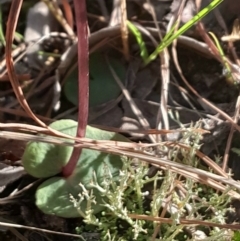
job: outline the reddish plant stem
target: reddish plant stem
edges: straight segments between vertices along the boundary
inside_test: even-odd
[[[77,137],[84,137],[85,135],[88,117],[88,108],[89,86],[89,68],[88,63],[89,55],[88,57],[89,52],[88,47],[88,32],[87,23],[86,0],[74,0],[75,16],[77,29],[78,43],[78,68],[79,72],[78,77],[78,119]],[[73,172],[76,166],[82,151],[80,148],[74,148],[72,154],[68,163],[63,168],[62,173],[64,177],[70,176]]]

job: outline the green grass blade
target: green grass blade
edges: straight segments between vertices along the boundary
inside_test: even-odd
[[[227,77],[230,78],[231,78],[232,74],[231,73],[231,69],[229,65],[226,60],[226,57],[222,48],[216,36],[211,32],[209,32],[209,33],[213,39],[220,54],[223,61],[223,63],[227,71]]]
[[[3,31],[3,27],[2,23],[3,25],[2,18],[2,5],[0,5],[0,41],[5,47],[6,43]]]
[[[129,29],[135,37],[137,41],[138,45],[140,49],[140,55],[142,58],[144,62],[145,63],[149,56],[146,46],[141,33],[134,24],[133,24],[129,21],[127,21],[127,24]]]
[[[156,58],[160,52],[162,52],[164,48],[168,47],[172,42],[189,29],[196,23],[204,17],[221,3],[224,0],[213,0],[208,6],[203,9],[196,15],[190,20],[181,27],[177,32],[170,36],[167,40],[163,41],[162,42],[148,58],[145,63],[146,64],[148,64]]]

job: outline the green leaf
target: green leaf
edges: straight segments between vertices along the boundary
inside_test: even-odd
[[[136,26],[129,21],[127,19],[127,25],[129,29],[135,37],[137,41],[138,45],[140,49],[140,55],[142,58],[144,62],[145,64],[145,62],[149,56],[148,51],[145,44],[143,37],[141,33]]]
[[[52,176],[57,174],[61,172],[62,168],[66,165],[71,155],[73,148],[68,146],[61,146],[47,143],[37,142],[29,142],[24,152],[22,159],[23,165],[26,171],[31,175],[38,178],[44,178]],[[55,122],[50,125],[51,128],[58,130],[64,133],[72,136],[76,136],[77,122],[70,120],[61,120]],[[73,142],[74,141],[66,140],[69,142]],[[40,135],[43,136],[45,135]]]
[[[117,84],[109,68],[106,60],[104,55],[100,53],[95,53],[90,55],[89,64],[90,71],[89,82],[89,103],[90,107],[94,107],[100,105],[117,98],[121,94],[121,90]],[[69,101],[75,105],[78,105],[78,98],[77,81],[78,71],[76,68],[68,77],[65,85],[64,86],[64,91],[66,96]],[[119,78],[124,82],[125,74],[125,68],[122,63],[118,60],[112,57],[108,57],[110,63]]]
[[[240,241],[240,232],[239,231],[235,231],[234,234],[233,241]]]
[[[234,148],[236,147],[232,148],[231,147],[231,151],[232,151],[238,155],[239,157],[240,155],[240,148]]]
[[[86,189],[90,191],[92,189],[90,183],[92,182],[94,173],[96,173],[97,181],[100,186],[104,179],[110,177],[106,173],[106,166],[115,180],[119,174],[119,171],[122,167],[122,163],[121,158],[117,156],[101,154],[94,151],[95,157],[90,158],[86,155],[82,158],[80,160],[77,167],[74,172],[74,174],[70,177],[66,179],[61,177],[54,177],[49,179],[41,184],[38,188],[36,194],[36,204],[44,213],[48,214],[52,214],[63,217],[79,217],[80,215],[76,208],[73,204],[70,198],[70,193],[75,199],[79,200],[79,195],[83,191],[79,184],[82,183]],[[104,201],[102,197],[98,190],[93,189],[93,195],[95,196],[96,204],[92,204],[92,208],[95,214],[105,209],[102,205]],[[80,206],[84,213],[87,207],[87,200],[83,200],[80,205]]]
[[[116,179],[122,167],[122,162],[121,157],[114,155],[100,152],[95,150],[83,149],[76,168],[71,176],[67,178],[59,177],[52,177],[41,184],[38,188],[36,194],[36,204],[44,213],[57,215],[63,217],[77,217],[80,215],[70,200],[70,194],[78,199],[78,195],[82,190],[78,183],[82,183],[87,190],[91,189],[90,184],[95,173],[98,184],[101,185],[101,184],[105,178],[109,177],[106,170],[110,171],[112,177]],[[73,148],[68,146],[61,146],[45,143],[30,142],[28,143],[22,159],[25,170],[30,174],[36,177],[49,177],[60,173],[63,167],[67,163],[72,152]],[[86,137],[98,140],[109,140],[128,141],[128,139],[119,134],[102,130],[88,126],[86,133]],[[59,120],[50,125],[52,128],[70,135],[75,136],[77,129],[77,122],[70,120]],[[97,190],[92,190],[97,202],[93,207],[95,214],[103,209],[102,205],[103,201],[100,194]],[[87,200],[84,200],[81,204],[81,209],[85,211],[87,204]]]

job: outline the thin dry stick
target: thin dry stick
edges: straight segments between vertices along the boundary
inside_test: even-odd
[[[22,4],[23,0],[14,0],[16,1],[12,2],[8,18],[6,36],[6,46],[5,50],[6,54],[6,64],[10,81],[13,88],[15,94],[19,102],[28,115],[40,125],[40,126],[45,127],[48,132],[56,136],[64,137],[72,139],[72,136],[67,135],[48,127],[45,123],[44,123],[33,113],[28,104],[25,98],[15,71],[11,54],[12,48],[12,44],[14,36],[13,33],[15,32],[16,28],[17,22]]]
[[[189,45],[189,46],[199,50],[206,55],[206,54],[209,55],[210,53],[207,48],[207,45],[194,39],[184,36],[180,36],[178,41],[184,45]],[[151,28],[145,28],[140,25],[136,23],[135,24],[135,25],[139,30],[140,31],[148,37],[149,37],[152,42],[156,47],[158,46],[158,42],[156,41],[152,35],[153,34],[158,34],[159,36],[159,32],[154,30]],[[159,113],[158,111],[157,123],[161,123],[158,120],[160,120],[161,115],[160,110],[161,112],[161,104],[159,104]],[[184,95],[185,89],[179,86],[177,86],[181,91],[182,95]],[[191,103],[190,101],[186,100],[192,107],[194,112],[197,112],[196,111],[196,110],[194,111],[194,107]],[[175,77],[173,76],[172,76],[173,78]],[[163,115],[165,115],[164,112]],[[199,113],[198,111],[197,114]]]
[[[91,34],[89,38],[89,44],[90,48],[94,48],[93,47],[104,39],[108,39],[115,38],[121,35],[121,31],[120,26],[114,26],[112,27],[106,27],[99,30]],[[184,46],[199,52],[206,56],[210,58],[214,58],[214,56],[210,51],[208,46],[204,43],[192,38],[185,36],[179,36],[178,41],[178,43]],[[159,35],[159,31],[155,28],[148,27],[144,28],[140,25],[136,23],[134,23],[135,25],[142,33],[147,35],[152,41],[155,46],[159,45],[158,44],[156,40],[152,37],[152,35],[157,36]],[[61,66],[59,66],[63,69],[66,69],[69,65],[69,60],[73,59],[74,56],[76,56],[77,50],[77,45],[75,42],[69,49],[64,60],[61,60]]]
[[[181,133],[188,132],[188,130],[180,129],[167,130],[163,129],[159,130],[155,129],[141,130],[125,130],[118,128],[105,126],[99,125],[92,125],[91,123],[91,126],[104,130],[120,133],[124,133],[129,134],[134,133],[138,133],[147,135],[152,134],[156,134],[165,135],[169,133]],[[208,131],[204,130],[200,128],[192,129],[191,130],[192,132],[204,134],[211,133]]]
[[[69,118],[69,116],[74,115],[74,113],[77,113],[77,109],[79,109],[77,107],[73,107],[69,109],[60,113],[57,115],[56,115],[54,119],[56,120]]]
[[[19,80],[19,81],[23,81],[30,80],[30,76],[31,78],[30,74],[19,74],[17,75]],[[3,75],[5,76],[0,77],[0,82],[8,82],[9,80],[8,76],[7,75]],[[5,96],[6,91],[7,93],[11,93],[14,91],[12,90],[8,90],[3,92],[5,92],[3,95],[1,92],[1,95]]]
[[[19,197],[22,196],[23,193],[31,188],[37,184],[39,184],[43,181],[41,179],[37,179],[39,180],[32,182],[34,183],[31,183],[20,190],[16,191],[14,194],[14,196],[9,196],[2,198],[0,198],[0,203],[1,205],[5,204],[9,204],[11,202],[19,202]]]
[[[127,18],[127,13],[126,4],[126,0],[122,0],[121,3],[120,7],[121,9],[121,33],[123,48],[123,53],[125,57],[125,58],[128,62],[130,59],[129,50],[128,39],[128,35]]]
[[[121,1],[123,0],[113,0],[112,3],[112,10],[109,21],[109,26],[114,26],[119,25],[121,29],[120,23],[121,21],[120,17],[121,19]],[[103,2],[100,0],[99,0],[99,1]]]
[[[181,175],[189,178],[195,181],[206,185],[207,186],[211,187],[218,191],[223,192],[225,192],[228,187],[228,186],[226,183],[227,179],[224,179],[224,181],[220,180],[222,179],[215,180],[215,176],[213,181],[213,178],[204,177],[200,174],[201,175],[194,173],[189,173],[190,169],[189,171],[183,170],[179,170],[179,169],[175,167],[171,167],[172,171]],[[239,198],[240,194],[234,191],[230,190],[228,193],[229,197],[235,198]],[[166,170],[170,169],[170,168],[162,167],[161,167],[162,169]],[[221,184],[221,182],[224,182],[225,185]],[[236,187],[236,183],[234,184],[234,187]],[[197,172],[201,170],[199,168]],[[237,189],[240,190],[240,188]],[[209,172],[208,174],[210,174]]]
[[[149,163],[153,165],[157,165],[163,169],[168,169],[173,171],[179,174],[193,179],[194,180],[208,185],[219,191],[225,191],[227,187],[219,183],[223,183],[230,186],[240,190],[240,186],[238,182],[230,178],[226,178],[206,171],[179,163],[176,163],[169,160],[165,160],[148,154],[131,149],[132,148],[139,148],[149,146],[145,144],[128,143],[124,142],[110,141],[95,141],[83,138],[83,144],[74,144],[75,147],[86,148],[101,151],[105,153],[127,156],[133,158],[138,158]],[[13,139],[19,138],[21,140],[25,138],[34,138],[38,138],[38,141],[47,142],[56,144],[67,145],[73,146],[73,143],[64,141],[54,138],[48,138],[48,136],[33,136],[26,134],[21,133],[21,136],[19,133],[2,131],[0,133],[0,137],[6,138],[7,136]],[[230,197],[240,198],[240,194],[234,191],[230,190],[228,193]]]
[[[39,93],[40,92],[46,88],[47,89],[51,89],[47,87],[51,86],[54,82],[55,81],[54,77],[50,77],[46,79],[42,82],[41,83],[38,87],[39,88],[32,88],[32,86],[36,87],[36,84],[34,83],[39,83],[41,79],[40,76],[35,79],[33,84],[31,86],[28,91],[29,91],[26,95],[25,100],[26,98],[26,101],[35,94]],[[15,100],[6,105],[6,108],[12,108],[19,105],[19,101]],[[19,111],[21,110],[19,107],[18,109],[14,109]],[[41,104],[43,103],[38,103]]]
[[[194,219],[189,220],[185,219],[180,219],[179,222],[184,225],[197,225],[213,227],[226,228],[224,229],[239,230],[240,228],[240,224],[222,224],[210,222]],[[129,214],[128,215],[129,217],[133,219],[146,220],[157,222],[159,222],[171,224],[175,221],[170,218],[154,217],[152,217],[147,215]]]
[[[15,63],[19,60],[25,55],[27,47],[26,44],[20,44],[16,49],[12,50],[12,57],[15,58],[14,63]],[[0,77],[2,77],[7,74],[6,62],[6,58],[4,58],[0,63]]]
[[[231,146],[233,136],[234,132],[234,128],[235,127],[231,126],[231,129],[228,137],[226,146],[224,155],[223,159],[223,163],[222,168],[225,172],[226,169],[229,157],[229,153]],[[236,104],[235,111],[233,119],[233,120],[237,125],[237,123],[239,119],[239,115],[240,101],[240,96],[239,94]]]
[[[161,226],[161,222],[158,222],[160,223],[156,225],[154,229],[154,231],[151,237],[151,241],[155,241],[157,236],[159,233]]]
[[[211,168],[217,173],[223,176],[224,177],[228,178],[230,176],[221,168],[210,158],[203,153],[198,150],[196,150],[196,155],[200,158]],[[181,143],[167,143],[164,145],[169,146],[178,146],[182,148],[182,149],[189,150],[192,148],[188,146]]]
[[[9,131],[0,131],[0,136],[1,138],[18,140],[27,141],[32,141],[48,143],[59,145],[70,146],[74,146],[72,142],[63,140],[55,137],[56,136],[42,136],[29,134],[13,132]],[[78,141],[78,143],[83,143],[81,144],[77,144],[77,146],[81,147],[81,145],[85,145],[86,144],[90,146],[98,145],[102,145],[106,147],[107,148],[111,146],[118,149],[127,149],[125,150],[132,149],[137,148],[137,149],[149,147],[150,144],[139,143],[131,142],[108,141],[97,140],[93,140],[86,138],[81,138],[71,137],[72,140]],[[48,134],[46,129],[41,132],[41,129],[37,131],[35,133],[39,133]],[[19,130],[20,128],[21,127],[16,128]],[[64,136],[63,136],[65,138],[69,138]]]
[[[160,217],[165,217],[166,214],[168,210],[168,206],[172,205],[170,203],[170,202],[172,198],[172,193],[172,192],[174,188],[172,184],[171,186],[171,190],[169,191],[171,194],[166,198],[165,203],[165,204],[161,213]],[[159,234],[159,229],[160,231],[161,225],[163,223],[159,222],[157,226],[155,228],[151,238],[151,241],[155,241],[158,234]]]
[[[198,112],[196,108],[190,99],[194,99],[193,98],[186,89],[179,85],[178,82],[173,74],[171,72],[171,79],[174,81],[170,83],[175,86],[175,87],[179,89],[179,91],[183,98],[189,105],[194,113],[196,113],[200,118],[202,117],[201,114],[199,114],[199,110]],[[172,49],[175,48],[175,43],[173,43]],[[172,103],[176,103],[175,101]],[[185,108],[184,106],[183,108]]]
[[[145,130],[146,130],[150,129],[150,125],[147,120],[143,115],[141,111],[137,106],[133,99],[132,99],[130,94],[129,92],[123,84],[110,64],[108,58],[106,58],[106,60],[108,64],[108,66],[115,80],[121,89],[131,108],[131,109],[137,118],[138,118],[139,122]],[[149,135],[149,137],[154,144],[156,141],[154,136],[153,135]]]
[[[22,90],[13,65],[13,60],[11,54],[12,49],[13,33],[14,33],[16,28],[17,22],[22,4],[23,0],[17,0],[13,2],[12,2],[9,15],[8,18],[6,36],[6,64],[10,81],[18,100],[21,105],[25,110],[29,116],[30,116],[40,125],[44,127],[46,126],[42,121],[37,118],[31,110],[25,98],[24,97]]]
[[[57,234],[60,235],[72,237],[81,238],[82,240],[86,240],[80,235],[79,235],[68,233],[58,232],[45,229],[37,228],[23,225],[15,224],[4,222],[0,222],[0,226],[9,227],[24,229],[32,230],[37,231],[39,231],[45,233]]]
[[[0,112],[5,113],[7,113],[15,115],[20,117],[31,118],[25,113],[26,112],[20,109],[13,109],[5,107],[3,108],[0,107]],[[36,115],[40,120],[48,122],[51,122],[55,120],[59,119],[61,119],[56,117],[55,119],[45,117],[40,115]]]
[[[95,150],[99,150],[104,152],[136,158],[138,158],[151,164],[159,166],[159,167],[171,170],[181,175],[191,178],[196,181],[200,182],[212,187],[217,190],[222,191],[226,191],[226,186],[219,183],[223,183],[229,185],[239,190],[240,190],[240,184],[236,181],[230,178],[226,178],[194,167],[170,161],[171,160],[166,160],[146,154],[133,150],[124,150],[113,148],[109,146],[109,148],[105,147],[101,147],[98,145],[81,144],[80,146],[83,148],[87,148]],[[240,194],[231,190],[227,193],[231,196],[236,198],[240,198]]]
[[[67,22],[70,28],[73,29],[74,27],[74,23],[72,10],[68,0],[62,0],[62,3],[66,19]]]
[[[166,49],[165,48],[160,56],[161,58],[161,69],[162,83],[161,87],[160,108],[158,111],[158,116],[157,114],[158,119],[156,123],[157,124],[157,128],[160,129],[162,128],[161,125],[160,117],[162,116],[164,127],[165,129],[169,129],[168,109],[167,107],[168,101],[168,93],[170,77],[169,64],[169,54],[167,48]]]
[[[55,0],[50,1],[48,0],[42,0],[48,7],[54,16],[59,22],[62,26],[68,35],[73,38],[76,38],[75,34],[72,28],[71,28],[66,20],[63,15],[62,11],[58,5],[57,1]]]
[[[181,18],[182,12],[183,11],[186,0],[182,0],[178,10],[177,13],[173,17],[172,22],[176,22],[176,28],[175,26],[176,30],[179,26]],[[198,114],[198,112],[194,109],[196,109],[191,102],[187,97],[181,87],[177,86],[177,88],[181,89],[181,94],[183,97],[189,104],[196,113]],[[173,60],[175,57],[177,40],[175,40],[172,45],[172,50]],[[181,77],[182,77],[181,73],[179,73]],[[174,78],[173,75],[172,77]],[[178,71],[178,68],[177,69]]]
[[[161,111],[162,113],[165,126],[166,129],[169,129],[169,124],[167,108],[168,96],[168,92],[170,79],[169,62],[169,55],[168,50],[166,47],[163,51],[163,55],[159,55],[161,56],[162,68],[162,78],[161,97]],[[180,15],[183,9],[183,6],[185,2],[185,0],[183,0],[180,5],[178,13],[178,15]],[[174,21],[170,21],[167,27],[167,33],[171,29],[174,23]],[[157,24],[156,20],[156,16],[155,19],[155,24]],[[167,128],[166,126],[167,124]]]
[[[168,100],[168,90],[170,78],[169,63],[169,56],[168,49],[166,48],[158,55],[160,55],[161,61],[161,74],[162,78],[161,89],[160,103],[160,107],[157,114],[156,125],[157,130],[162,128],[162,123],[161,118],[163,121],[164,127],[165,129],[169,129],[168,110],[167,106]],[[159,36],[160,40],[162,40],[162,36],[154,9],[150,1],[151,0],[147,0],[150,7],[151,14],[154,21],[154,23],[158,31]]]
[[[9,227],[9,231],[13,233],[19,240],[24,241],[30,241],[26,238],[19,232],[14,228],[13,227]]]

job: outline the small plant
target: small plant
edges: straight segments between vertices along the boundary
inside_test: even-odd
[[[146,163],[137,160],[133,161],[123,157],[123,165],[117,180],[112,177],[108,169],[105,170],[106,174],[103,182],[99,185],[96,178],[91,184],[92,190],[98,190],[104,200],[107,200],[103,204],[105,210],[95,215],[93,207],[96,203],[96,196],[90,191],[86,189],[82,183],[79,184],[82,189],[77,198],[72,195],[70,197],[76,209],[83,218],[86,225],[76,228],[80,234],[90,229],[93,232],[98,232],[101,237],[100,240],[128,241],[131,240],[181,240],[204,240],[199,237],[203,237],[207,240],[227,240],[233,234],[226,229],[215,227],[208,227],[204,225],[206,221],[210,223],[223,224],[225,223],[226,214],[230,209],[229,205],[230,201],[228,194],[228,189],[223,193],[217,193],[212,189],[205,185],[200,184],[188,178],[183,178],[177,174],[168,170],[162,171],[159,170],[152,178],[148,176],[149,169]],[[196,150],[200,148],[199,143],[201,135],[195,133],[190,131],[183,136],[182,143],[191,144],[191,148],[189,151],[173,148],[169,151],[170,158],[195,166],[199,165],[195,155]],[[181,220],[197,221],[202,224],[192,226],[184,225]],[[87,210],[82,209],[82,202],[87,202]],[[160,216],[169,218],[163,218],[161,222],[157,221]]]
[[[150,221],[147,225],[147,222],[143,220],[134,220],[127,215],[130,213],[135,213],[142,214],[146,211],[144,207],[145,199],[146,195],[150,194],[147,192],[141,192],[143,187],[149,180],[145,178],[147,173],[148,169],[143,163],[139,163],[137,172],[131,164],[131,161],[126,158],[123,158],[123,167],[116,182],[114,180],[109,172],[101,186],[96,181],[91,184],[93,189],[97,189],[106,200],[104,204],[105,210],[98,215],[94,215],[92,207],[95,202],[95,197],[85,189],[82,184],[79,185],[83,187],[83,192],[79,194],[78,200],[71,195],[71,200],[78,211],[84,218],[84,222],[88,225],[94,225],[101,234],[101,240],[127,240],[127,238],[137,240],[146,240],[149,235],[149,229],[153,230],[153,225]],[[88,210],[82,210],[82,206],[81,204],[84,200],[88,200]],[[78,228],[79,232],[83,230]]]
[[[38,178],[49,178],[39,186],[36,192],[36,204],[44,213],[57,215],[63,217],[79,217],[80,215],[74,207],[69,197],[70,194],[75,197],[83,191],[83,186],[79,186],[79,182],[84,186],[84,190],[91,190],[94,177],[101,186],[106,177],[105,175],[110,175],[114,180],[118,179],[119,173],[122,167],[122,162],[121,157],[114,155],[102,153],[94,150],[83,149],[81,156],[78,161],[78,163],[72,175],[66,178],[59,176],[54,176],[61,174],[62,170],[67,163],[74,147],[68,146],[60,146],[47,143],[31,142],[28,143],[22,158],[24,168],[31,175]],[[127,141],[129,140],[119,134],[102,130],[88,126],[85,137],[97,140],[110,140]],[[63,133],[72,136],[76,136],[77,126],[77,122],[70,120],[60,120],[51,124],[50,127]],[[93,213],[97,213],[103,209],[103,202],[100,191],[97,189],[92,190],[96,200],[95,205],[92,205]],[[85,210],[87,206],[87,201],[84,200],[81,204],[82,209]],[[107,174],[105,170],[107,168]]]
[[[128,26],[131,32],[132,32],[136,39],[140,49],[140,54],[146,66],[148,64],[157,58],[157,56],[175,40],[181,35],[183,34],[193,26],[220,4],[223,0],[213,0],[209,5],[204,8],[190,20],[186,23],[179,29],[175,32],[175,26],[172,27],[170,31],[166,34],[162,40],[162,41],[153,52],[149,55],[145,45],[145,43],[139,30],[130,22],[128,22]]]
[[[90,55],[89,60],[89,67],[90,71],[89,80],[89,107],[95,107],[113,100],[119,98],[117,97],[121,94],[121,90],[117,84],[109,68],[106,68],[107,64],[106,57],[101,53],[97,52]],[[64,91],[67,99],[75,105],[78,106],[78,91],[77,87],[78,83],[78,68],[75,68],[67,78],[66,84],[64,86]],[[117,75],[122,81],[124,80],[126,71],[121,61],[113,57],[109,57],[109,60]]]

